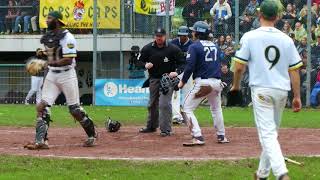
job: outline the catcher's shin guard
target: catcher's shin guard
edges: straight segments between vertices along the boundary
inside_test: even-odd
[[[81,125],[85,131],[88,137],[96,137],[96,133],[94,124],[92,120],[87,116],[86,116],[82,119],[84,120],[79,121]]]
[[[50,126],[50,122],[52,122],[51,117],[50,107],[48,106],[47,106],[44,111],[42,119],[43,118],[47,123],[49,129]],[[48,129],[45,135],[44,140],[45,142],[48,141]]]
[[[39,144],[43,144],[45,140],[46,137],[47,139],[47,133],[49,126],[48,122],[41,117],[40,116],[37,120],[36,129],[36,133],[35,142]]]
[[[50,112],[49,107],[45,106],[39,106],[38,113],[38,115],[41,115],[37,117],[36,132],[35,142],[41,144],[48,140],[48,130],[50,123],[51,119],[50,116]],[[44,108],[42,110],[42,107],[46,107]]]
[[[85,131],[88,137],[96,137],[97,135],[95,129],[94,123],[93,122],[88,116],[81,106],[77,105],[73,105],[69,106],[69,108],[70,112],[75,119],[79,122]]]

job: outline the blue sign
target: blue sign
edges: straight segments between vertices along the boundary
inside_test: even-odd
[[[149,88],[142,88],[143,82],[144,84],[145,79],[96,79],[95,87],[96,99],[95,105],[116,106],[147,106],[149,99]]]

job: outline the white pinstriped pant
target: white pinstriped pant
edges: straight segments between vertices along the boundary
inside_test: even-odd
[[[193,80],[191,76],[188,81],[182,89],[178,91],[174,91],[172,97],[172,119],[178,118],[176,119],[182,119],[182,116],[180,112],[180,106],[182,105],[181,102],[181,98],[185,99],[186,96],[193,87]],[[181,80],[183,74],[182,74],[178,76]]]
[[[186,97],[183,105],[183,109],[186,114],[188,119],[191,119],[192,123],[192,132],[193,137],[197,137],[202,136],[201,130],[197,119],[194,114],[194,111],[205,98],[207,98],[210,105],[211,113],[214,120],[214,126],[216,130],[217,135],[225,135],[225,131],[224,122],[221,105],[221,93],[222,89],[221,84],[221,80],[212,78],[213,79],[204,79],[196,78],[194,86],[191,90]],[[209,94],[206,96],[202,98],[195,98],[195,94],[199,91],[202,85],[208,85],[212,87],[213,91]]]

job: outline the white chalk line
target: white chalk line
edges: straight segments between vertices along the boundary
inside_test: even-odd
[[[14,155],[29,156],[45,158],[69,159],[77,159],[98,160],[106,160],[108,161],[113,160],[134,161],[214,161],[212,160],[221,161],[233,161],[249,159],[255,159],[259,158],[254,156],[242,157],[192,157],[143,157],[121,157],[101,156],[97,157],[91,156],[67,156],[50,154],[46,155],[32,155],[24,153],[19,153]],[[314,157],[319,158],[320,154],[318,155],[297,156],[292,156],[295,157],[306,157],[310,158]]]

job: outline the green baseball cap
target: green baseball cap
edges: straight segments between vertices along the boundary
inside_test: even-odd
[[[261,3],[260,7],[260,11],[263,16],[268,19],[271,19],[276,17],[280,15],[283,11],[283,6],[280,0],[265,0]]]
[[[49,12],[48,16],[50,16],[56,19],[65,26],[66,24],[63,20],[63,16],[61,12],[57,11],[52,11],[50,12]]]

